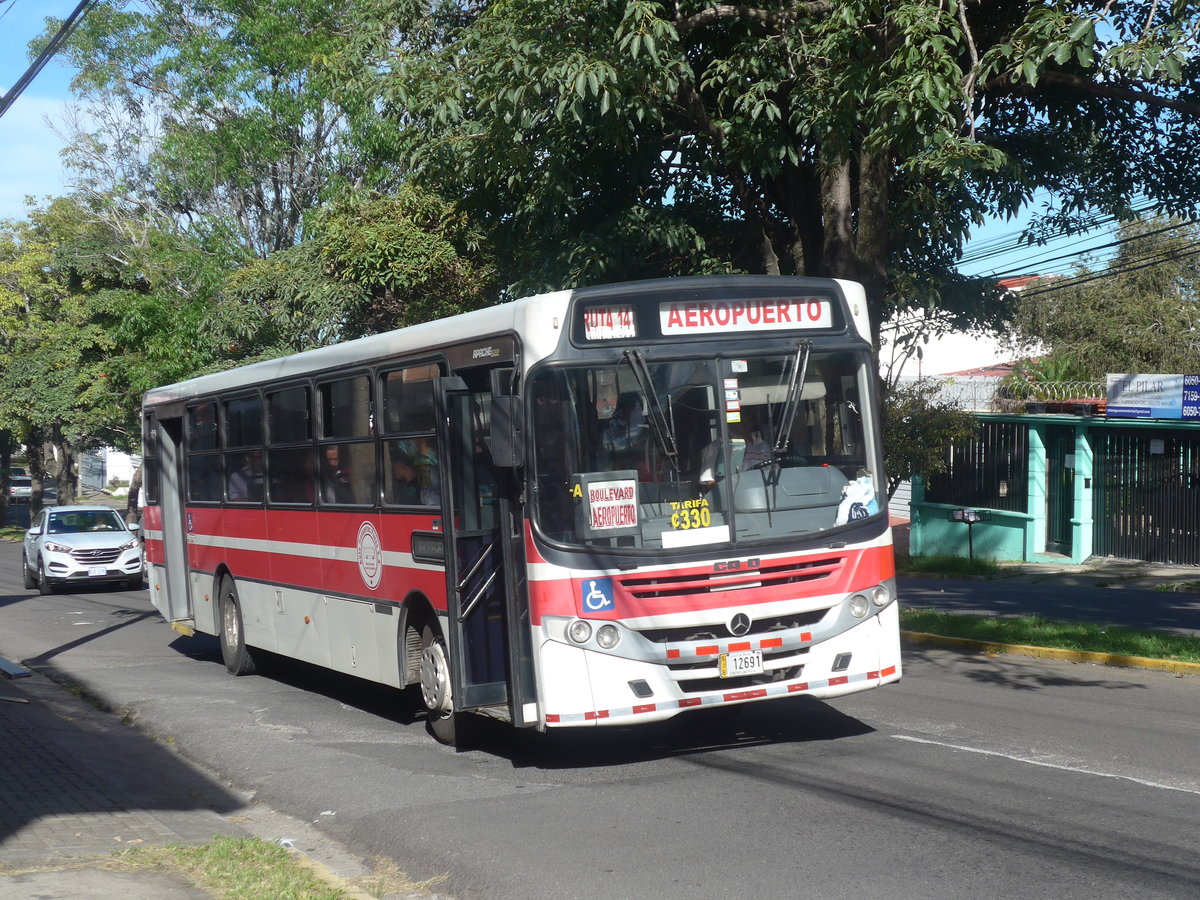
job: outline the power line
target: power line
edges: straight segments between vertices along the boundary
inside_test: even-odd
[[[1184,261],[1200,255],[1200,239],[1189,242],[1187,249],[1177,249],[1152,251],[1135,258],[1127,264],[1085,276],[1051,281],[1041,288],[1025,290],[1022,296],[1031,298],[1055,292],[1069,289],[1092,282],[1116,277],[1168,262]]]
[[[21,77],[17,81],[6,95],[0,98],[0,119],[17,99],[40,72],[70,35],[88,8],[95,4],[98,0],[81,0],[73,12],[61,24],[58,30]]]

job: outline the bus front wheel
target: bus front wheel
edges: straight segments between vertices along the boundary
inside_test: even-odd
[[[221,580],[219,596],[220,634],[220,642],[223,661],[229,673],[235,675],[248,675],[256,673],[257,667],[250,648],[246,645],[241,608],[236,586],[232,578],[226,577]]]
[[[456,746],[458,738],[457,727],[462,716],[453,712],[450,664],[445,640],[436,625],[426,625],[422,631],[421,649],[420,684],[422,701],[427,711],[427,724],[435,739],[444,744]]]

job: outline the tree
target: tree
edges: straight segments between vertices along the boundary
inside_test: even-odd
[[[77,200],[59,198],[45,207],[31,210],[26,220],[0,223],[0,418],[30,450],[32,476],[39,482],[47,469],[40,450],[46,441],[56,446],[59,502],[70,502],[77,484],[73,461],[81,451],[107,445],[133,451],[140,444],[139,413],[141,394],[150,387],[189,375],[211,358],[195,307],[208,308],[210,297],[205,287],[214,281],[208,255],[178,236],[151,232],[145,249],[134,247],[107,219]]]
[[[976,438],[978,431],[978,422],[972,414],[937,400],[942,384],[934,378],[899,386],[885,395],[883,411],[883,438],[888,500],[892,497],[901,483],[916,476],[926,477],[944,472],[948,469],[947,448]]]
[[[304,218],[333,186],[353,181],[359,173],[357,156],[346,141],[342,110],[329,101],[320,62],[345,40],[346,6],[318,1],[246,3],[235,0],[151,0],[137,3],[118,0],[93,6],[68,43],[71,62],[80,69],[72,89],[88,110],[87,125],[77,129],[68,159],[77,173],[79,185],[125,213],[122,224],[144,221],[160,232],[170,223],[211,236],[221,234],[244,252],[259,257],[295,245],[303,236]]]
[[[971,226],[987,214],[1012,215],[1041,187],[1063,198],[1039,225],[1078,227],[1095,211],[1127,216],[1136,194],[1178,214],[1196,212],[1200,175],[1188,161],[1196,142],[1200,64],[1193,51],[1200,12],[1194,5],[1151,0],[1086,8],[1065,1],[777,0],[756,6],[705,2],[538,0],[434,3],[424,17],[396,0],[364,1],[363,8],[394,30],[365,27],[345,70],[368,74],[345,90],[380,94],[382,101],[362,128],[387,147],[380,111],[405,164],[490,226],[521,289],[644,275],[734,269],[847,277],[866,284],[875,327],[896,307],[967,309],[969,321],[997,328],[1010,311],[1000,291],[959,278],[953,266]]]
[[[446,202],[413,185],[403,185],[394,195],[354,194],[327,206],[314,216],[311,238],[292,248],[278,251],[233,273],[208,320],[207,330],[242,361],[249,357],[266,358],[414,324],[480,307],[495,299],[495,265],[469,221]]]
[[[1118,252],[1102,267],[1082,266],[1073,277],[1034,283],[1023,292],[1016,332],[1017,339],[1045,344],[1057,366],[1077,379],[1102,380],[1107,373],[1192,373],[1200,356],[1200,226],[1161,219],[1127,223],[1117,232]]]

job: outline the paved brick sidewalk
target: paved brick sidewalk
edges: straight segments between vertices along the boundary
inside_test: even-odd
[[[217,834],[245,834],[212,807],[233,805],[236,800],[179,761],[170,751],[37,675],[0,682],[0,900],[31,897],[112,898],[201,898],[209,895],[163,873],[108,872],[102,863],[124,848],[168,843],[204,843]]]

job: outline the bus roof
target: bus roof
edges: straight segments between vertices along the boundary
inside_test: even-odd
[[[514,331],[520,334],[530,357],[539,358],[551,352],[557,343],[569,302],[576,297],[585,299],[604,295],[675,292],[719,288],[761,288],[766,284],[804,286],[836,284],[847,303],[848,323],[864,340],[870,341],[863,288],[856,283],[838,280],[756,275],[694,276],[592,286],[531,296],[445,318],[202,376],[147,391],[143,405],[147,406],[184,401],[268,382],[282,382],[322,372],[358,366],[394,356],[409,356],[426,351],[432,354],[443,348]]]

